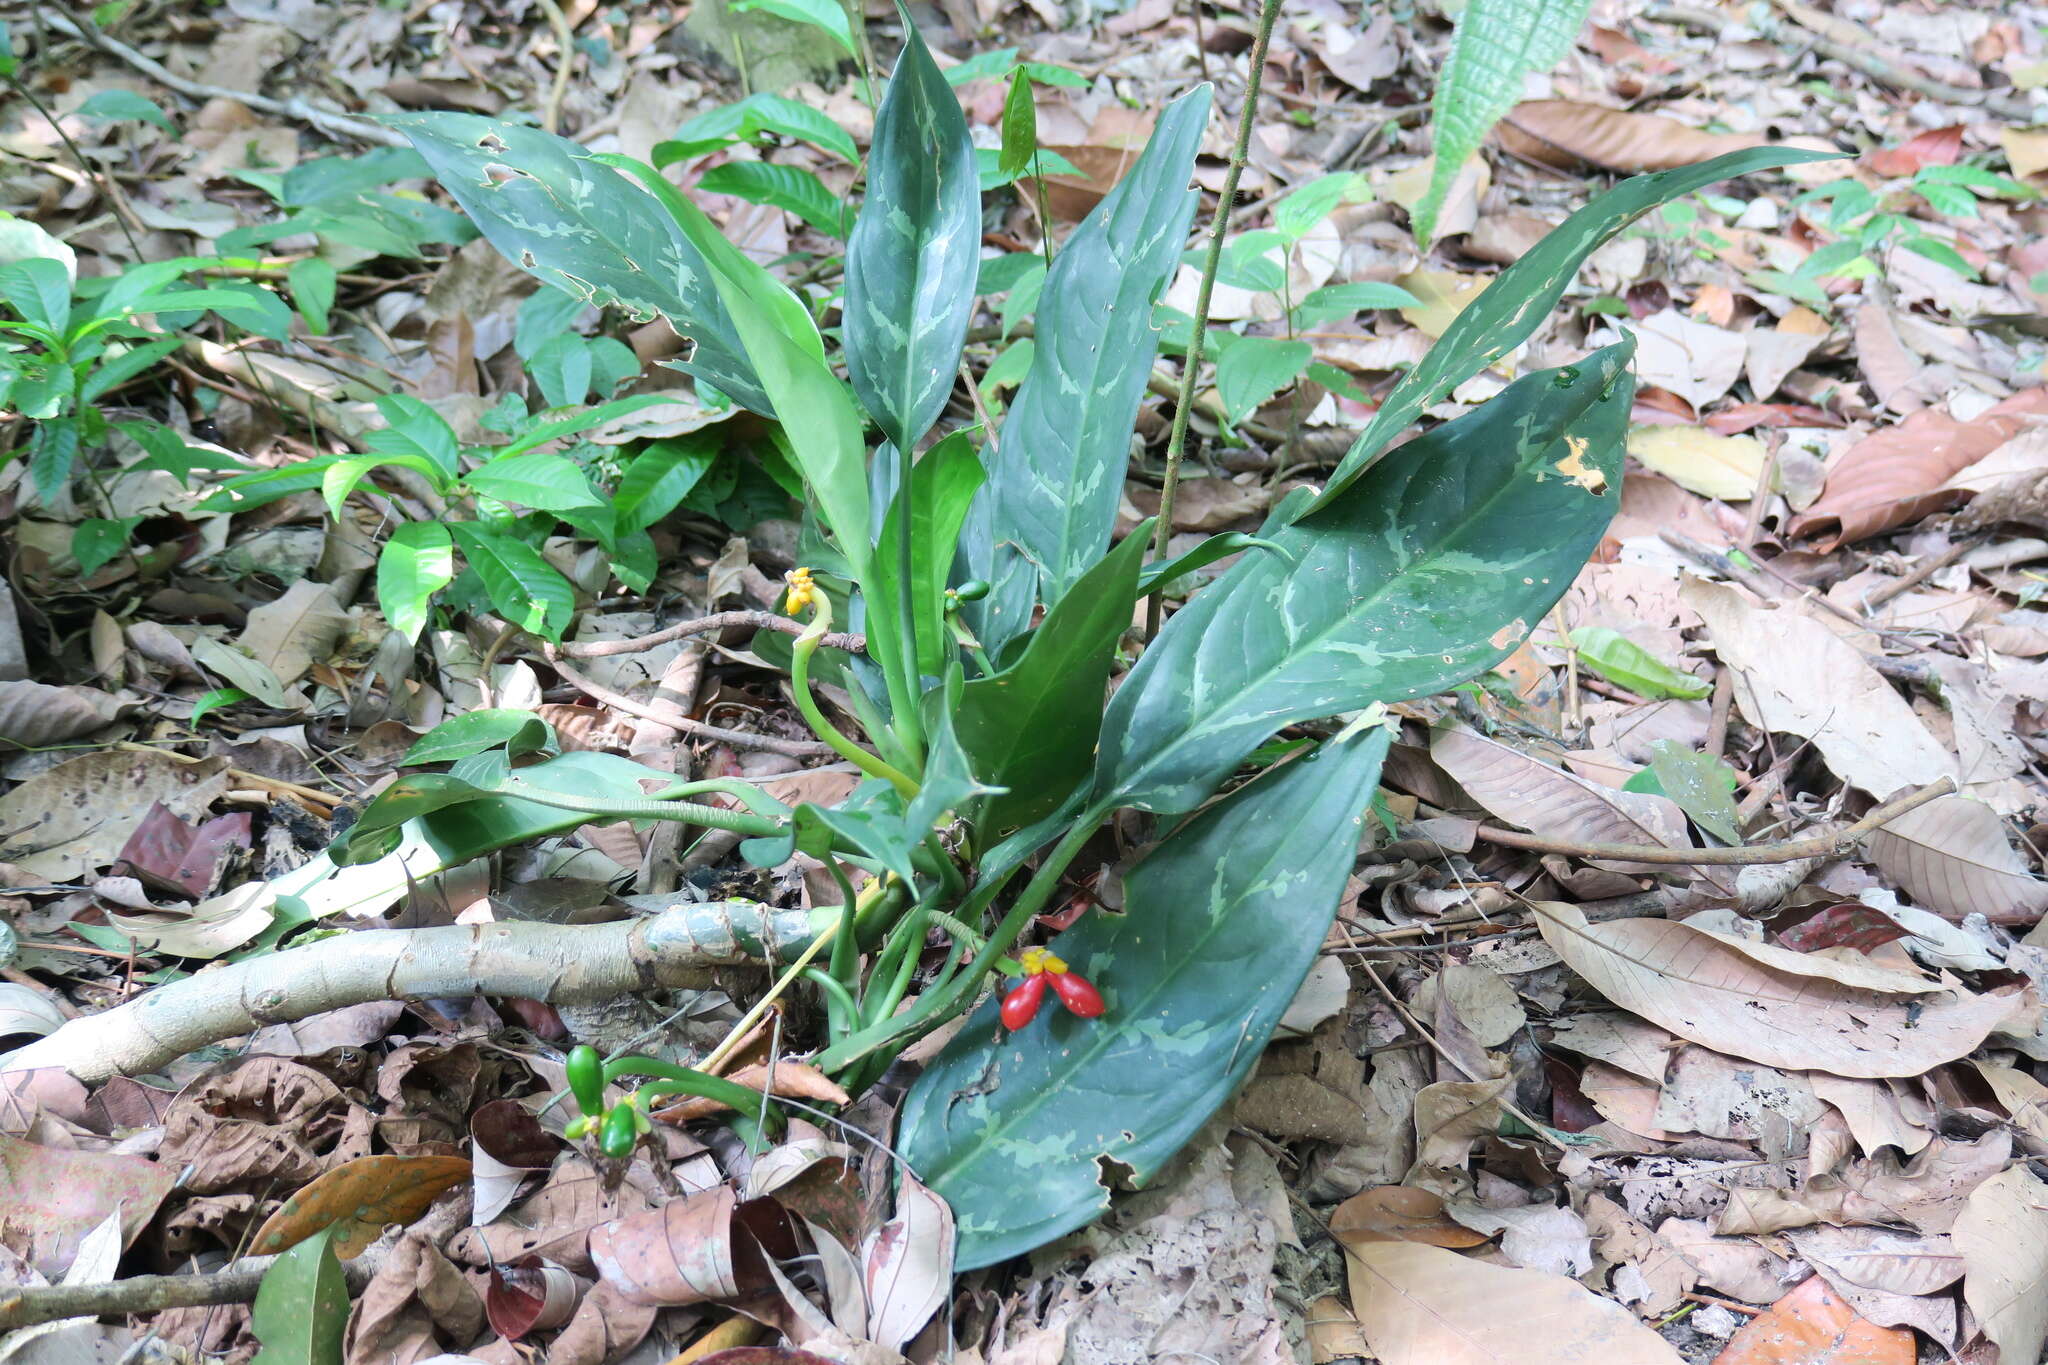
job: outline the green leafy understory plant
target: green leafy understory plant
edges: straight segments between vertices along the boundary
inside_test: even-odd
[[[1574,216],[1495,280],[1388,396],[1323,489],[1287,497],[1256,538],[1219,538],[1172,563],[1146,563],[1147,527],[1112,542],[1134,419],[1160,339],[1153,304],[1180,263],[1197,197],[1189,183],[1212,96],[1205,86],[1168,105],[1127,176],[1061,244],[1038,292],[1032,358],[998,429],[934,430],[958,378],[980,255],[980,174],[954,89],[907,24],[907,43],[878,112],[862,204],[848,216],[837,352],[828,349],[811,304],[725,242],[708,217],[652,167],[467,114],[412,115],[399,121],[442,184],[508,258],[579,298],[666,318],[695,344],[682,368],[778,426],[811,512],[787,604],[802,632],[783,643],[794,700],[812,729],[867,777],[842,804],[787,806],[743,781],[678,782],[611,755],[553,754],[544,724],[514,713],[467,717],[421,742],[416,772],[389,787],[330,852],[336,864],[466,855],[589,819],[677,820],[742,833],[744,857],[770,867],[800,851],[823,860],[844,894],[783,951],[778,987],[813,992],[827,1025],[815,1064],[857,1091],[915,1039],[973,1010],[905,1099],[898,1150],[957,1212],[960,1266],[987,1265],[1087,1222],[1107,1203],[1106,1170],[1146,1181],[1241,1082],[1318,950],[1352,861],[1388,741],[1383,705],[1457,687],[1514,650],[1566,589],[1617,508],[1632,383],[1627,340],[1565,368],[1522,375],[1488,404],[1394,446],[1427,406],[1519,345],[1555,305],[1589,252],[1654,207],[1714,182],[1817,155],[1762,148],[1623,183]],[[1122,913],[1092,913],[1044,944],[1036,927],[1083,848],[1121,810],[1151,813],[1158,840],[1127,877]],[[393,408],[393,433],[371,458],[401,455],[441,487],[494,496],[477,475],[534,456],[534,443],[458,476],[451,442]],[[1104,704],[1109,679],[1127,663],[1134,606],[1159,583],[1230,552],[1239,559],[1165,623]],[[582,514],[588,486],[564,477],[552,515]],[[585,1110],[610,1141],[629,1145],[635,1121]],[[815,691],[825,680],[859,724],[835,722]],[[567,609],[542,608],[521,622],[555,634]],[[827,645],[833,627],[863,634],[858,652]],[[337,463],[299,478],[345,481]]]

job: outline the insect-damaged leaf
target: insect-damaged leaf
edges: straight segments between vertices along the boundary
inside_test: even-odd
[[[1128,878],[1124,915],[1091,915],[1054,941],[1052,949],[1102,990],[1109,1010],[1091,1021],[1051,1006],[1015,1035],[1001,1033],[994,999],[985,1003],[909,1092],[903,1115],[904,1154],[911,1168],[953,1207],[959,1233],[956,1269],[979,1267],[1031,1249],[1087,1222],[1105,1208],[1104,1161],[1143,1180],[1157,1171],[1241,1083],[1316,955],[1349,870],[1362,816],[1387,748],[1387,731],[1377,728],[1337,742],[1220,802],[1168,837]]]
[[[410,138],[436,177],[505,257],[552,285],[592,302],[615,302],[642,318],[659,314],[695,343],[690,361],[676,363],[751,410],[773,415],[701,256],[656,200],[570,141],[533,129],[458,112],[396,116],[388,120]]]
[[[1097,767],[1097,798],[1158,811],[1191,810],[1256,746],[1286,724],[1438,692],[1474,676],[1511,652],[1565,591],[1618,507],[1624,436],[1631,395],[1626,340],[1573,367],[1529,374],[1482,407],[1399,447],[1362,476],[1344,498],[1309,524],[1288,526],[1303,494],[1280,507],[1264,532],[1276,551],[1247,556],[1172,619],[1121,686],[1106,713]]]
[[[972,145],[959,101],[938,69],[913,23],[904,23],[906,43],[876,120],[866,200],[848,242],[845,271],[845,348],[849,377],[863,404],[898,450],[910,452],[936,419],[953,389],[973,295],[980,244],[980,196]]]
[[[1158,343],[1151,306],[1177,267],[1197,195],[1188,186],[1211,97],[1204,85],[1166,108],[1143,154],[1117,186],[1068,238],[1050,269],[1039,302],[1033,360],[987,461],[990,479],[970,521],[987,527],[977,535],[985,549],[972,570],[993,586],[972,622],[991,655],[1028,627],[1037,601],[1054,604],[1103,554],[1114,526],[1133,421]]]

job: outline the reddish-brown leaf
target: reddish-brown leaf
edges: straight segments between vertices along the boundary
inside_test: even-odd
[[[1925,166],[1953,165],[1961,156],[1964,126],[1960,124],[1921,132],[1898,146],[1875,149],[1862,158],[1862,164],[1875,174],[1889,178],[1911,176]]]
[[[1741,434],[1758,427],[1842,427],[1844,423],[1841,418],[1810,405],[1794,403],[1748,403],[1719,410],[1705,417],[1705,425],[1716,434],[1725,435]]]
[[[281,1252],[328,1226],[336,1227],[333,1245],[337,1256],[348,1260],[372,1243],[388,1224],[409,1224],[422,1214],[441,1193],[471,1174],[471,1162],[458,1157],[377,1155],[359,1158],[321,1175],[285,1202],[258,1230],[249,1254],[263,1255]]]
[[[1912,1331],[1878,1327],[1859,1316],[1816,1275],[1806,1280],[1737,1332],[1715,1360],[1714,1365],[1911,1365],[1917,1358]]]
[[[117,854],[116,869],[123,867],[155,889],[197,900],[209,894],[232,849],[252,847],[252,817],[246,811],[215,817],[195,827],[181,819],[160,802],[154,804]]]
[[[1382,1186],[1368,1189],[1340,1204],[1330,1215],[1331,1234],[1346,1247],[1366,1242],[1404,1241],[1454,1249],[1482,1245],[1491,1239],[1457,1222],[1446,1213],[1443,1199],[1429,1190],[1405,1186]]]
[[[1901,422],[1867,436],[1832,463],[1823,496],[1789,524],[1788,533],[1795,537],[1818,537],[1821,552],[1906,524],[1965,500],[1967,493],[1942,488],[1951,477],[2025,430],[2030,418],[2048,414],[2048,388],[2036,387],[2020,391],[1967,423],[1934,408],[1915,413]]]
[[[176,1168],[136,1156],[46,1147],[0,1133],[0,1243],[54,1282],[69,1268],[84,1236],[119,1208],[124,1245],[148,1223],[176,1181]]]
[[[1824,948],[1847,947],[1866,953],[1884,944],[1908,936],[1907,931],[1881,911],[1857,901],[1827,907],[1809,918],[1780,930],[1777,936],[1780,945],[1798,952],[1813,952]]]

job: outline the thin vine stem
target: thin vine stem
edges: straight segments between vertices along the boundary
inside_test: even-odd
[[[1158,521],[1154,534],[1153,559],[1165,559],[1171,535],[1175,498],[1202,356],[1214,282],[1218,271],[1238,185],[1248,154],[1268,48],[1281,0],[1265,0],[1260,13],[1235,143],[1212,221],[1209,245],[1199,283],[1193,321],[1168,445]],[[1162,611],[1162,597],[1155,591],[1147,601],[1146,640],[1157,635]]]

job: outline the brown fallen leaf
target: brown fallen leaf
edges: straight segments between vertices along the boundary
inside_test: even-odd
[[[359,1158],[324,1173],[290,1198],[258,1229],[249,1254],[277,1254],[330,1226],[336,1228],[332,1243],[336,1256],[348,1260],[374,1242],[388,1224],[411,1224],[446,1190],[471,1174],[471,1162],[459,1157],[374,1155]]]
[[[1713,1365],[1913,1365],[1917,1354],[1912,1332],[1877,1327],[1861,1319],[1836,1295],[1823,1278],[1815,1274],[1739,1330],[1715,1360]]]
[[[884,1350],[899,1351],[925,1326],[945,1301],[952,1284],[956,1231],[953,1213],[946,1201],[906,1171],[900,1176],[896,1214],[871,1232],[861,1247],[862,1274],[870,1309],[866,1337]]]
[[[1656,115],[1632,113],[1574,101],[1548,100],[1516,104],[1496,128],[1496,135],[1505,150],[1530,161],[1560,169],[1576,169],[1586,164],[1624,172],[1658,171],[1691,164],[1735,151],[1763,145],[1771,140],[1763,134],[1716,134],[1693,129],[1675,120]]]
[[[1380,1365],[1523,1365],[1537,1361],[1583,1361],[1609,1365],[1676,1365],[1681,1359],[1676,1350],[1619,1304],[1596,1296],[1571,1278],[1468,1259],[1456,1252],[1412,1242],[1365,1242],[1346,1251],[1352,1310]]]
[[[1578,907],[1558,902],[1538,902],[1541,934],[1566,963],[1609,1001],[1703,1047],[1787,1070],[1824,1070],[1847,1077],[1913,1076],[1972,1052],[2022,1002],[2022,993],[1971,994],[1844,960],[1803,954],[1712,933],[1673,921],[1635,920],[1590,924]]]
[[[0,1226],[0,1248],[13,1253],[54,1283],[70,1268],[83,1239],[118,1210],[123,1247],[149,1223],[177,1180],[176,1167],[137,1156],[47,1147],[0,1133]]]
[[[35,748],[66,742],[102,729],[133,709],[133,705],[97,689],[80,686],[54,686],[26,680],[0,681],[0,749]]]
[[[793,1221],[774,1199],[741,1200],[731,1187],[722,1185],[592,1229],[589,1238],[589,1255],[601,1279],[628,1302],[650,1306],[680,1307],[710,1301],[724,1301],[768,1290],[773,1283],[767,1258],[787,1259],[799,1252]]]
[[[2048,1332],[2048,1243],[2048,1187],[2023,1165],[1993,1175],[1974,1190],[1953,1228],[1953,1241],[1965,1264],[1964,1297],[1987,1335],[1998,1347],[2001,1362],[2039,1361]]]
[[[1389,1185],[1368,1189],[1340,1204],[1329,1216],[1329,1232],[1347,1248],[1367,1242],[1406,1241],[1453,1249],[1484,1245],[1489,1237],[1462,1225],[1447,1215],[1443,1198],[1431,1191],[1411,1186]]]
[[[1945,796],[1893,820],[1870,838],[1870,855],[1881,871],[1919,904],[1955,918],[1979,912],[1995,923],[2033,923],[2048,909],[2048,882],[2034,875],[2009,843],[2002,820],[1988,805],[1964,796]]]
[[[1860,540],[1964,501],[1968,494],[1942,486],[1956,474],[2019,434],[2033,418],[2048,414],[2048,388],[2034,387],[2016,393],[1970,421],[1959,421],[1942,410],[1926,409],[1868,436],[1831,462],[1823,496],[1787,526],[1791,537],[1816,537],[1822,553],[1844,543]]]
[[[225,758],[188,763],[164,752],[124,750],[86,754],[27,780],[0,798],[0,857],[39,878],[60,882],[79,880],[116,860],[129,838],[158,803],[180,818],[199,819],[228,788]]]
[[[1964,125],[1958,124],[1922,131],[1898,146],[1875,149],[1861,157],[1861,163],[1875,174],[1888,178],[1911,176],[1924,167],[1934,165],[1952,165],[1961,157]]]

